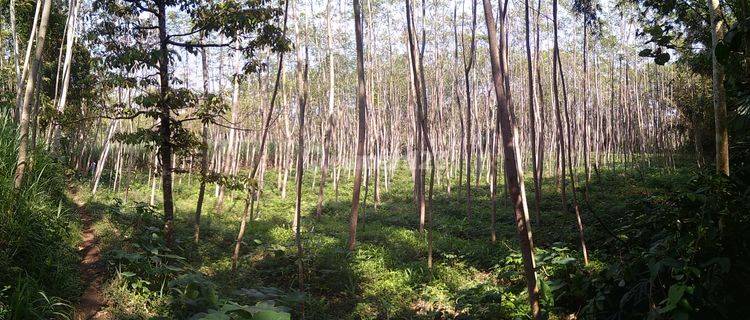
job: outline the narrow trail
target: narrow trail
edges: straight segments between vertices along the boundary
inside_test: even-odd
[[[76,196],[74,196],[77,211],[83,223],[84,227],[82,234],[82,241],[77,248],[81,253],[81,260],[79,264],[79,269],[82,281],[85,284],[86,288],[79,301],[74,313],[74,320],[105,319],[110,319],[109,315],[102,310],[105,304],[105,300],[101,291],[101,287],[105,270],[101,257],[98,241],[92,226],[93,222],[93,218],[86,208],[86,204]]]

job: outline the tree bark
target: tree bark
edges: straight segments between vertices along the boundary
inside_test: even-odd
[[[19,61],[19,47],[17,30],[16,21],[16,4],[15,0],[9,0],[9,8],[10,22],[12,41],[12,51],[14,62],[15,73],[16,79],[16,86],[20,87],[21,81],[21,75]]]
[[[715,123],[716,171],[721,174],[729,176],[729,151],[726,104],[726,94],[724,86],[724,68],[718,60],[715,54],[716,46],[722,41],[724,36],[723,15],[719,0],[708,0],[711,22],[712,48],[711,52],[713,71],[712,75],[713,91],[713,99]]]
[[[298,291],[304,295],[304,282],[303,249],[301,237],[301,222],[302,190],[304,155],[304,148],[305,110],[308,96],[307,81],[308,72],[307,67],[307,49],[305,46],[305,56],[303,61],[302,47],[300,37],[300,33],[296,31],[297,39],[297,53],[296,70],[297,74],[298,104],[298,119],[299,123],[298,134],[298,144],[296,170],[296,189],[295,214],[293,224],[293,229],[295,233],[295,241],[298,252],[297,262],[298,266]],[[300,302],[300,319],[304,319],[305,315],[304,300]],[[300,22],[299,17],[294,29],[297,29]]]
[[[322,143],[323,143],[323,157],[321,167],[321,179],[319,187],[316,214],[317,218],[322,215],[322,207],[324,194],[324,190],[328,173],[330,158],[330,150],[332,131],[334,124],[334,117],[335,82],[334,63],[332,45],[333,42],[331,28],[331,0],[328,0],[326,7],[326,22],[327,44],[328,76],[329,83],[328,90],[328,116],[326,128]]]
[[[360,191],[362,181],[362,168],[363,162],[366,125],[367,94],[366,89],[364,65],[362,22],[361,5],[359,0],[353,0],[353,8],[355,27],[356,57],[357,83],[358,132],[358,138],[356,152],[355,172],[350,220],[349,236],[348,247],[350,251],[354,251],[356,244],[356,234],[358,215]]]
[[[62,87],[60,91],[60,95],[56,106],[58,115],[64,112],[66,105],[71,72],[73,48],[73,44],[75,43],[78,12],[81,1],[77,1],[73,0],[73,7],[70,9],[69,16],[68,28],[66,36],[66,44],[63,70],[62,74],[63,76]],[[53,125],[52,142],[52,151],[55,152],[59,151],[60,145],[60,124],[56,121]]]
[[[169,80],[169,56],[168,43],[169,39],[167,35],[166,21],[168,13],[166,9],[166,0],[157,0],[158,14],[158,29],[160,48],[158,61],[159,69],[160,85],[159,100],[157,104],[159,115],[160,124],[159,128],[160,140],[160,151],[162,175],[161,176],[162,182],[164,217],[164,234],[166,242],[170,247],[173,243],[173,231],[174,209],[172,186],[173,179],[172,178],[173,172],[172,163],[173,151],[171,137],[171,110],[169,98],[170,87]]]
[[[16,121],[20,123],[20,119],[25,99],[25,91],[28,73],[30,68],[30,62],[32,50],[34,43],[34,38],[37,33],[37,29],[39,17],[42,10],[42,5],[45,1],[39,0],[41,1],[36,1],[36,5],[34,17],[25,52],[23,65],[16,89]]]
[[[19,114],[19,130],[18,137],[19,141],[18,154],[14,179],[14,188],[19,189],[23,180],[25,172],[29,159],[29,130],[31,122],[37,119],[29,119],[30,109],[30,105],[34,91],[37,85],[37,75],[41,66],[44,50],[47,29],[51,8],[52,0],[44,0],[40,23],[36,39],[36,49],[34,59],[30,71],[29,78],[26,84],[25,90]]]
[[[117,129],[120,120],[113,120],[110,125],[103,149],[102,153],[100,154],[98,162],[96,164],[96,169],[93,182],[92,191],[92,195],[95,195],[97,191],[99,182],[107,159],[111,144],[111,141]]]
[[[476,44],[475,40],[476,32],[476,0],[472,0],[472,31],[470,39],[470,47],[468,61],[466,59],[465,52],[463,57],[464,63],[464,73],[466,101],[466,186],[466,204],[467,218],[468,222],[471,222],[472,216],[472,198],[471,175],[472,159],[471,161],[472,149],[472,93],[470,85],[470,76],[474,63],[476,52]]]
[[[202,134],[201,153],[200,157],[201,161],[200,168],[200,183],[198,197],[196,205],[194,224],[194,242],[198,243],[200,239],[200,227],[203,204],[205,195],[206,183],[208,172],[208,146],[209,124],[204,121],[202,128]],[[208,66],[206,48],[201,48],[201,58],[202,74],[204,97],[204,103],[208,103],[207,98],[209,87]]]
[[[541,220],[540,205],[541,189],[538,175],[537,174],[538,161],[537,154],[537,140],[536,123],[537,121],[535,101],[536,100],[532,58],[531,56],[530,31],[529,0],[525,0],[525,37],[527,68],[527,84],[530,120],[529,118],[531,138],[532,164],[535,198],[535,209],[537,224],[539,224]]]
[[[529,227],[525,201],[521,191],[521,185],[522,175],[516,154],[515,132],[509,109],[509,94],[506,90],[505,78],[507,74],[506,66],[500,55],[501,50],[506,49],[505,36],[499,38],[500,42],[498,45],[498,36],[490,0],[483,0],[484,11],[489,43],[489,50],[493,84],[497,102],[497,110],[498,122],[501,128],[504,158],[504,167],[507,179],[506,183],[508,188],[515,215],[516,227],[520,243],[531,309],[533,318],[538,320],[542,319],[538,300],[539,290],[537,286],[537,277],[535,271],[535,266],[533,250],[533,238]]]

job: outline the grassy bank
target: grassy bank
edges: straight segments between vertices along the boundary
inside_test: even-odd
[[[34,150],[25,181],[18,190],[14,190],[13,183],[17,154],[15,125],[3,116],[0,120],[0,319],[47,319],[55,317],[63,318],[72,316],[72,306],[81,291],[77,267],[78,257],[75,245],[79,240],[80,225],[72,205],[66,195],[66,186],[62,168],[43,149]]]

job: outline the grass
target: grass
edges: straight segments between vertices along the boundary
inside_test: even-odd
[[[467,222],[462,194],[458,187],[450,194],[438,187],[433,206],[434,213],[435,265],[432,274],[426,268],[426,237],[416,231],[417,217],[411,197],[411,183],[408,170],[401,166],[387,191],[382,191],[381,203],[375,208],[370,189],[365,222],[358,231],[358,250],[352,253],[346,250],[351,190],[349,182],[343,184],[337,201],[331,183],[326,186],[324,213],[320,219],[313,218],[317,197],[316,188],[312,188],[313,177],[308,173],[304,182],[302,232],[305,249],[306,315],[308,319],[430,319],[440,316],[461,319],[487,319],[524,317],[528,310],[517,250],[517,241],[510,209],[504,201],[498,212],[498,242],[492,245],[489,240],[489,189],[485,184],[474,190],[474,220]],[[250,222],[244,241],[237,274],[231,272],[231,251],[238,228],[243,202],[242,192],[229,192],[221,215],[214,213],[214,186],[208,185],[201,241],[197,246],[191,242],[192,222],[198,183],[194,176],[190,180],[186,175],[175,180],[177,252],[187,258],[185,269],[202,274],[213,283],[220,296],[242,303],[255,303],[259,295],[242,294],[265,288],[276,288],[286,296],[293,296],[297,281],[296,258],[291,222],[294,211],[294,190],[289,190],[284,200],[278,191],[275,172],[269,172],[256,219]],[[659,183],[660,168],[637,173],[605,172],[590,185],[591,208],[583,212],[593,269],[609,254],[598,249],[616,246],[616,242],[593,215],[604,221],[615,221],[637,207],[639,198],[669,191],[669,184]],[[110,254],[117,250],[127,250],[140,227],[136,222],[136,203],[149,201],[150,193],[147,177],[139,174],[132,178],[127,202],[120,204],[123,194],[112,192],[106,180],[96,197],[89,196],[89,210],[99,214],[101,218],[95,227],[113,274],[117,266]],[[563,250],[547,256],[557,259],[580,260],[574,214],[560,211],[560,200],[552,178],[547,178],[542,199],[543,225],[533,225],[535,243],[544,257],[544,250]],[[149,314],[138,316],[127,303],[128,297],[118,285],[118,278],[114,276],[110,288],[113,313],[138,318],[157,315],[170,298],[164,294],[162,306],[149,306],[140,302],[140,307],[154,310]],[[150,282],[151,295],[163,284]],[[290,301],[286,306],[295,311],[297,305]],[[138,293],[126,288],[136,300]],[[284,299],[276,297],[277,302],[284,304]]]
[[[34,319],[67,318],[71,316],[73,303],[81,290],[78,273],[78,258],[76,247],[79,237],[80,223],[66,194],[65,180],[62,167],[41,149],[33,150],[26,177],[20,188],[15,189],[13,184],[17,154],[17,143],[15,125],[4,114],[0,119],[0,319]]]

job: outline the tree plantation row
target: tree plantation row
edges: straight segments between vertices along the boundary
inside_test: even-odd
[[[224,223],[231,234],[210,256],[227,257],[232,275],[244,271],[242,264],[261,244],[259,228],[269,203],[294,203],[293,214],[284,213],[278,223],[292,232],[294,274],[287,283],[299,299],[284,300],[288,307],[188,302],[194,319],[220,312],[231,319],[318,318],[315,296],[319,262],[313,238],[321,230],[334,229],[351,256],[371,240],[364,223],[377,223],[393,210],[394,194],[407,199],[405,230],[419,236],[418,264],[432,280],[447,259],[441,241],[447,241],[452,225],[440,225],[455,217],[468,226],[465,237],[493,248],[511,238],[520,255],[518,270],[525,302],[521,314],[535,319],[555,318],[545,251],[535,249],[535,230],[542,228],[542,250],[549,248],[549,237],[570,239],[571,263],[593,272],[603,261],[617,260],[603,252],[626,249],[629,228],[599,197],[607,193],[599,184],[631,174],[637,183],[648,186],[648,174],[682,177],[686,168],[709,175],[731,186],[721,195],[739,202],[704,200],[738,207],[746,169],[750,9],[745,1],[242,1],[242,0],[11,0],[0,11],[0,98],[4,120],[1,132],[12,138],[3,164],[7,222],[0,243],[8,261],[32,260],[12,249],[24,242],[14,222],[38,194],[30,190],[49,190],[50,212],[56,211],[59,220],[65,198],[79,228],[65,233],[93,232],[93,247],[102,235],[92,203],[116,196],[117,208],[139,199],[134,206],[141,217],[153,215],[162,219],[153,231],[137,220],[133,226],[119,225],[163,240],[163,246],[151,249],[139,242],[135,253],[151,254],[165,275],[151,280],[171,283],[184,268],[169,265],[170,258],[187,265],[203,259],[202,256],[185,259],[179,256],[189,246],[210,245],[215,234],[214,218]],[[661,294],[669,297],[644,305],[650,319],[687,319],[687,316],[714,310],[690,299],[697,287],[690,276],[657,282],[660,267],[651,275],[649,300]],[[713,212],[734,212],[736,209],[701,209],[711,213],[721,245],[744,224],[744,213],[714,216]],[[6,301],[26,301],[13,284],[0,292],[0,318],[25,318]],[[653,206],[676,214],[693,202],[665,200]],[[73,307],[76,316],[104,308],[104,303]],[[708,242],[698,234],[686,234],[682,226],[671,236]],[[107,254],[133,258],[132,244]],[[47,177],[61,171],[67,177],[54,188]],[[733,267],[742,250],[721,252]],[[651,191],[677,197],[667,183]],[[133,277],[110,261],[120,279]],[[346,216],[331,210],[340,203],[347,205]],[[84,287],[101,279],[84,276]],[[181,209],[180,202],[190,201],[190,210]],[[469,318],[483,318],[477,313],[463,313]],[[91,288],[94,297],[107,295]],[[381,312],[372,318],[391,318]]]

